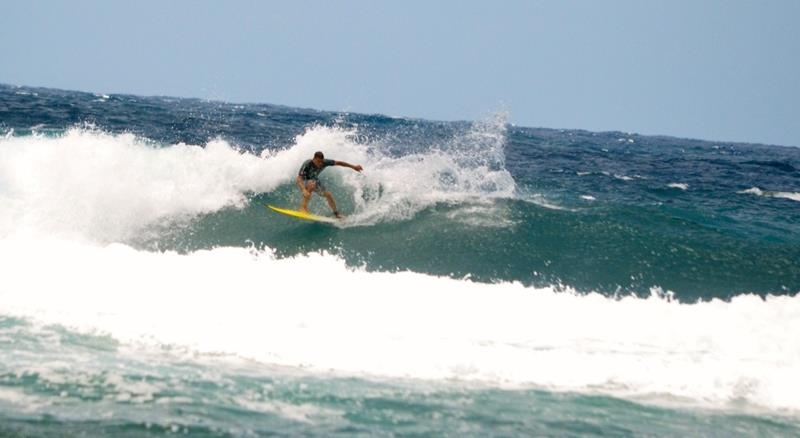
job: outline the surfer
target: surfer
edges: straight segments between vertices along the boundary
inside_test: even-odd
[[[338,211],[332,195],[321,183],[318,178],[320,172],[330,166],[341,166],[348,167],[358,172],[363,170],[362,165],[353,165],[346,162],[333,160],[324,158],[324,154],[320,151],[314,153],[313,158],[305,161],[300,168],[297,178],[297,184],[303,195],[303,199],[300,211],[308,212],[308,203],[313,192],[325,197],[335,217],[340,218],[342,217]]]

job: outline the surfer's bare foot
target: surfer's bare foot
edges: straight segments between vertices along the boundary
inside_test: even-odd
[[[344,217],[337,211],[334,211],[333,214],[336,218],[341,219]]]

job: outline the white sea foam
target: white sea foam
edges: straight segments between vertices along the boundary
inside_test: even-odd
[[[44,398],[26,394],[23,389],[4,387],[0,387],[0,409],[5,408],[9,406],[13,406],[15,410],[20,410],[26,412],[33,412],[43,407],[50,405],[50,401]]]
[[[669,183],[667,186],[667,187],[674,188],[682,190],[688,190],[689,185],[685,183]]]
[[[0,314],[24,317],[47,324],[60,324],[80,332],[106,334],[125,344],[178,346],[202,353],[227,354],[271,364],[361,376],[472,381],[490,385],[531,386],[555,390],[601,393],[638,398],[655,396],[687,399],[713,407],[745,403],[773,410],[800,411],[800,382],[794,377],[800,364],[800,297],[739,296],[728,302],[718,301],[687,304],[661,297],[612,299],[596,294],[582,295],[525,287],[517,283],[484,284],[407,272],[379,273],[347,268],[340,259],[323,253],[278,260],[269,252],[226,247],[186,254],[142,252],[121,244],[93,245],[68,241],[3,239],[0,243],[0,265],[6,268],[0,282]]]
[[[245,396],[235,397],[234,402],[239,405],[250,411],[260,412],[278,416],[301,423],[312,424],[316,423],[318,419],[322,419],[328,422],[334,420],[339,420],[344,417],[344,412],[338,410],[327,408],[323,408],[309,403],[303,404],[293,404],[276,401],[272,401],[254,400]]]
[[[502,114],[489,120],[475,123],[466,131],[425,152],[399,156],[386,155],[381,148],[366,149],[361,157],[366,164],[363,176],[346,172],[340,175],[345,184],[355,188],[353,199],[358,213],[350,218],[360,224],[374,223],[379,221],[408,219],[421,210],[437,203],[456,204],[478,202],[493,198],[514,198],[516,190],[515,182],[505,167],[503,148],[505,141],[505,119]],[[503,211],[497,211],[498,222],[507,222],[508,218],[500,217]]]
[[[791,200],[800,202],[800,192],[775,192],[772,197],[789,199]]]
[[[753,187],[739,192],[737,193],[744,194],[748,194],[765,197],[780,198],[787,199],[800,202],[800,192],[769,191],[761,189],[757,187]]]
[[[752,194],[758,196],[763,196],[764,192],[760,189],[756,187],[753,187],[739,192],[737,193],[744,194]]]
[[[223,141],[212,141],[204,148],[181,144],[163,148],[155,147],[129,134],[114,136],[98,132],[74,129],[61,137],[51,138],[37,136],[13,137],[0,142],[0,236],[16,233],[59,235],[102,241],[124,239],[145,226],[163,221],[174,220],[244,204],[248,192],[267,191],[277,186],[282,179],[274,172],[270,163],[252,155],[240,153]]]

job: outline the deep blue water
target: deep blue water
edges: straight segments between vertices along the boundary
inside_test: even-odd
[[[501,113],[482,121],[443,122],[192,99],[112,95],[0,85],[0,260],[7,272],[0,288],[0,434],[140,436],[187,432],[198,436],[431,434],[581,436],[790,436],[798,433],[798,387],[788,379],[800,363],[800,148],[514,126]],[[348,219],[334,226],[296,221],[265,210],[265,203],[296,208],[301,198],[293,180],[301,163],[318,149],[331,158],[365,166],[361,174],[339,166],[321,174]],[[331,214],[318,196],[310,204],[314,213]]]

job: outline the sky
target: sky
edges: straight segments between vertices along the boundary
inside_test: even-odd
[[[481,120],[507,111],[509,122],[519,126],[625,132],[715,140],[800,146],[800,1],[794,0],[299,0],[136,0],[4,0],[0,12],[0,83],[106,93],[191,97],[232,102],[268,103],[296,107],[439,120]]]

